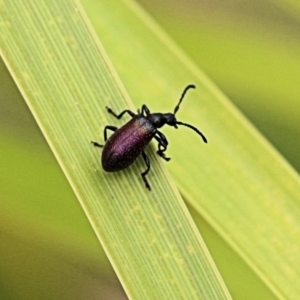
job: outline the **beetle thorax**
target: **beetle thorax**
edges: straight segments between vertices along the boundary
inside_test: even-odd
[[[157,128],[160,128],[166,124],[170,126],[176,126],[176,119],[173,113],[164,113],[166,114],[160,113],[154,113],[147,116],[148,120]]]

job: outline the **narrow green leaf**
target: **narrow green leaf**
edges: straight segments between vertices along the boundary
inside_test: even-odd
[[[178,299],[186,298],[191,299],[229,299],[230,296],[174,184],[151,147],[147,152],[151,160],[152,172],[148,177],[153,189],[150,193],[146,190],[139,175],[146,168],[140,159],[133,167],[115,174],[105,174],[99,164],[99,151],[90,144],[91,139],[102,141],[103,126],[112,122],[119,123],[105,112],[105,105],[112,107],[117,111],[133,107],[104,50],[93,32],[79,3],[71,1],[15,1],[3,0],[0,4],[0,29],[1,55],[17,84],[76,194],[129,297],[133,299],[159,299],[163,298]],[[103,1],[102,18],[108,16],[111,3]],[[115,2],[114,9],[126,6]],[[119,29],[123,28],[119,22]]]

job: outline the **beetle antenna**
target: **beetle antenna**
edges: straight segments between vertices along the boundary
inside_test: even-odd
[[[175,108],[174,111],[174,115],[176,114],[179,109],[179,107],[186,93],[190,88],[194,88],[194,89],[196,88],[195,85],[188,85],[184,90],[180,98],[179,102]]]
[[[207,139],[206,138],[198,129],[191,125],[181,122],[177,121],[176,124],[178,125],[182,125],[188,127],[193,130],[200,135],[205,143],[207,143]]]

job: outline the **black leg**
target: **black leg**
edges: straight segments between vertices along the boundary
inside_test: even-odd
[[[157,136],[154,136],[154,137],[158,142],[158,147],[157,154],[161,157],[167,161],[171,160],[170,159],[169,157],[166,157],[164,152],[167,150],[168,142],[166,138],[161,132],[157,131]]]
[[[150,170],[150,163],[149,159],[143,150],[142,155],[147,167],[147,169],[142,173],[141,174],[142,177],[146,187],[149,190],[151,190],[151,188],[147,180],[146,176],[147,174]]]
[[[150,113],[150,111],[146,105],[144,105],[146,104],[142,105],[142,107],[141,111],[142,115],[148,116]],[[138,111],[139,113],[139,110]]]
[[[107,141],[107,130],[116,131],[118,128],[114,126],[106,126],[104,129],[104,140]],[[95,147],[99,147],[101,148],[104,146],[96,142],[91,141],[93,142],[91,142]]]
[[[116,131],[118,128],[115,126],[111,126],[109,125],[105,127],[104,130],[104,140],[107,141],[107,130]]]
[[[136,116],[135,115],[132,111],[128,110],[125,110],[118,115],[111,109],[108,107],[106,107],[106,108],[108,112],[109,113],[111,114],[118,119],[121,119],[125,113],[127,113],[132,117]]]
[[[99,144],[99,143],[91,141],[91,142],[95,147],[99,147],[101,148],[104,146]]]

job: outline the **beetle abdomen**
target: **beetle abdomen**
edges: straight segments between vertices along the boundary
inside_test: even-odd
[[[126,124],[114,132],[107,141],[104,146],[102,154],[102,166],[105,171],[109,172],[113,172],[121,170],[127,167],[132,164],[135,160],[141,153],[148,144],[156,132],[156,129],[149,120],[145,117],[137,115],[133,118]]]

